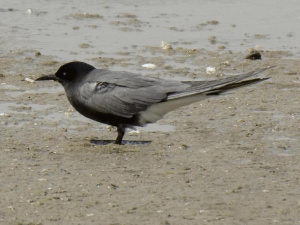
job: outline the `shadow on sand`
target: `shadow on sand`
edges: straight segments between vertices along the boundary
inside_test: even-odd
[[[122,143],[122,145],[127,145],[125,144],[134,145],[145,145],[151,143],[151,141],[143,141],[127,140],[123,140]],[[115,140],[97,140],[94,139],[90,140],[90,144],[91,143],[95,145],[107,145],[113,143],[114,143]]]

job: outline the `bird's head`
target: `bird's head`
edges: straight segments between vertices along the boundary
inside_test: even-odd
[[[95,69],[96,68],[86,63],[82,62],[74,61],[76,62],[72,62],[62,65],[55,74],[48,75],[40,77],[41,78],[36,79],[36,81],[48,80],[52,80],[57,81],[61,83],[74,81],[78,79],[91,71]]]

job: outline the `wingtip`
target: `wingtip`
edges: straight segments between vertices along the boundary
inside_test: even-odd
[[[275,66],[271,65],[273,66],[269,66],[265,68],[265,70],[277,67]]]
[[[275,66],[270,66],[260,69],[257,70],[252,72],[252,76],[255,75],[256,75],[265,71],[272,68],[277,67]]]
[[[276,67],[277,66],[270,66],[263,68],[259,70],[258,71],[262,72],[269,69]]]

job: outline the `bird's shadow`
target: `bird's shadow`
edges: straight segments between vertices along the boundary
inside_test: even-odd
[[[134,145],[145,145],[151,143],[151,141],[143,141],[127,140],[123,140],[121,145],[127,145],[125,144]],[[93,139],[89,141],[91,142],[89,143],[96,145],[106,145],[111,144],[115,142],[115,140],[99,140]]]

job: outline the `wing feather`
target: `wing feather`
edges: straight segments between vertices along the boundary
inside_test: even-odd
[[[166,100],[168,93],[182,91],[191,85],[181,83],[178,81],[167,81],[162,79],[139,76],[140,75],[123,72],[118,72],[106,71],[100,76],[90,76],[90,79],[83,83],[80,89],[80,94],[87,106],[95,111],[100,111],[98,112],[129,118],[138,113],[145,110],[153,104]]]

